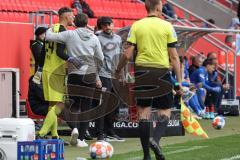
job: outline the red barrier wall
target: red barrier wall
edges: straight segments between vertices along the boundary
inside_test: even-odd
[[[30,44],[30,39],[33,39],[33,35],[34,28],[33,24],[16,23],[0,22],[0,68],[19,68],[20,70],[20,85],[21,99],[27,99],[28,81],[30,70],[29,65],[30,67],[30,54],[31,52],[29,48]]]

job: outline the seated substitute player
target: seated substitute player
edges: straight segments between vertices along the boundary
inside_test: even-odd
[[[135,61],[135,95],[140,94],[136,99],[139,116],[139,130],[140,138],[144,154],[144,160],[150,160],[149,146],[154,152],[157,160],[164,160],[164,157],[159,146],[160,138],[164,135],[171,113],[171,109],[173,106],[173,97],[170,73],[169,72],[170,65],[169,58],[171,61],[173,66],[173,70],[177,77],[177,81],[181,86],[181,78],[179,57],[176,50],[177,36],[173,27],[170,23],[159,18],[162,14],[162,4],[161,0],[145,0],[145,6],[148,13],[147,17],[135,22],[132,26],[128,36],[129,47],[128,47],[120,60],[116,73],[117,78],[122,69],[133,56],[134,50],[137,49],[137,53]],[[152,107],[158,110],[159,119],[153,132],[153,138],[150,139],[152,124],[151,117],[151,109]],[[149,92],[154,90],[156,92]]]
[[[215,65],[215,69],[210,75],[209,73],[209,78],[208,78],[211,83],[215,84],[221,88],[221,92],[218,94],[214,94],[214,92],[212,96],[214,96],[216,100],[215,104],[214,102],[215,109],[217,109],[218,114],[222,114],[222,112],[220,108],[224,92],[228,90],[229,90],[229,84],[222,84],[222,83],[219,79],[219,75],[217,70],[218,68],[218,63],[217,54],[213,52],[210,52],[209,54],[208,52],[207,59],[213,59]],[[210,99],[211,97],[211,96],[209,97]]]
[[[195,92],[195,91],[197,87],[193,84],[192,84],[188,81],[189,77],[184,75],[186,74],[184,67],[185,67],[183,59],[183,57],[180,57],[181,68],[181,72],[183,76],[181,77],[186,77],[182,79],[182,89],[184,93],[183,92],[183,97],[182,97],[186,105],[192,109],[198,116],[202,117],[204,114],[204,108],[201,108],[201,106],[198,100],[198,98]],[[174,74],[175,73],[171,73],[171,80],[173,85],[175,85],[177,82],[176,78]],[[186,78],[188,79],[185,79]]]
[[[31,77],[30,77],[29,81],[28,96],[28,100],[30,107],[34,114],[38,115],[45,116],[47,115],[49,106],[49,102],[45,101],[44,97],[42,84],[37,84],[32,81],[33,76]]]
[[[192,74],[190,77],[192,83],[193,83],[196,85],[200,83],[202,84],[202,88],[198,89],[201,90],[205,89],[207,91],[207,95],[212,94],[219,94],[221,91],[221,87],[220,87],[216,84],[210,82],[209,79],[209,74],[212,74],[215,69],[215,64],[213,59],[206,59],[203,64],[203,66],[198,69],[194,72]],[[206,106],[205,115],[204,117],[208,119],[210,118],[213,119],[214,117],[214,106],[213,106],[216,101],[217,96],[213,96],[209,99],[208,97],[208,101],[205,101]],[[203,96],[206,96],[204,92],[202,92]]]
[[[50,130],[52,135],[52,136],[58,138],[57,125],[57,115],[60,113],[64,106],[65,83],[65,78],[66,72],[65,61],[58,56],[66,54],[65,49],[65,45],[63,44],[45,41],[44,46],[40,59],[38,70],[32,80],[39,85],[42,78],[44,96],[45,100],[49,102],[50,108],[49,106],[49,111],[44,121],[44,123],[37,137],[40,138],[44,137]],[[61,32],[66,30],[68,26],[70,26],[73,24],[74,16],[71,8],[64,7],[58,10],[59,18],[59,23],[55,24],[53,27],[54,32]]]

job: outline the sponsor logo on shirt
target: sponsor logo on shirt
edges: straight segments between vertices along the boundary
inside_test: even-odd
[[[110,42],[108,43],[104,46],[104,50],[110,51],[115,49],[117,46],[115,43]]]

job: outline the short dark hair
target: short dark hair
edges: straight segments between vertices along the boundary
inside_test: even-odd
[[[82,13],[78,14],[75,16],[74,23],[76,27],[86,27],[88,23],[88,16],[86,14]]]
[[[214,52],[209,52],[207,55],[208,60],[213,54],[217,54]]]
[[[44,27],[38,27],[35,31],[35,35],[38,36],[46,32],[48,28]]]
[[[159,4],[161,0],[145,0],[145,7],[148,13],[155,10],[155,7]]]
[[[215,65],[214,59],[207,59],[203,62],[203,66],[206,67],[208,65]]]
[[[71,8],[67,7],[63,7],[59,9],[58,14],[60,16],[64,14],[65,13],[69,12],[73,12],[73,10]]]
[[[212,24],[215,24],[215,20],[211,19],[208,19],[207,21]]]
[[[102,24],[100,25],[104,25],[113,23],[113,22],[112,18],[107,16],[103,16],[101,19],[100,23]]]
[[[98,30],[99,30],[103,29],[101,27],[101,23],[102,17],[98,17],[97,22],[97,26]]]

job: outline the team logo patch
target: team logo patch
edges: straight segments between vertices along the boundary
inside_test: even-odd
[[[111,42],[107,43],[104,47],[104,49],[110,51],[108,50],[113,50],[118,46],[114,43]]]

